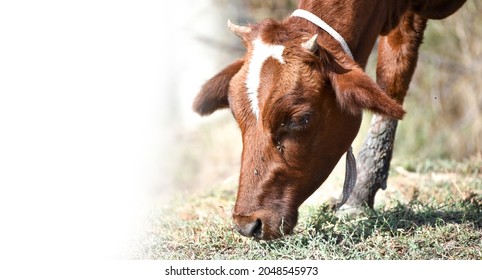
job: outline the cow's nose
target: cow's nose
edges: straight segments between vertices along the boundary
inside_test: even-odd
[[[236,219],[235,217],[235,226],[237,231],[242,235],[248,237],[253,237],[258,239],[262,238],[262,221],[259,219],[254,219],[256,220],[250,222],[248,221],[242,221],[246,219]]]

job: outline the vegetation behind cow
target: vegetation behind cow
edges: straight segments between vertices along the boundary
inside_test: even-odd
[[[453,159],[460,160],[482,153],[482,78],[482,27],[482,0],[469,1],[454,15],[442,21],[430,20],[420,55],[419,62],[404,105],[408,115],[399,124],[395,145],[394,158],[429,159]],[[198,182],[195,187],[210,185],[236,173],[239,168],[239,159],[242,147],[239,132],[236,124],[228,111],[218,112],[206,123],[194,131],[175,131],[177,151],[172,153],[168,174],[172,174],[171,184],[175,189],[192,188],[192,181]],[[255,0],[243,1],[239,0],[234,2],[243,5],[249,4],[248,15],[245,21],[257,21],[271,14],[276,18],[284,18],[296,5],[297,1],[261,1]],[[371,117],[371,113],[366,113],[364,123],[354,144],[355,152],[360,145],[368,129]],[[371,76],[375,78],[376,49],[370,60],[366,70]],[[214,44],[211,46],[222,51],[227,47]],[[239,44],[239,39],[233,36],[233,44]],[[242,55],[243,48],[241,52],[233,54],[233,58]],[[226,0],[217,0],[225,4]],[[238,49],[233,47],[230,51]]]

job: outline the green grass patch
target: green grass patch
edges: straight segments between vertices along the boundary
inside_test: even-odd
[[[475,159],[472,163],[422,162],[404,170],[419,171],[402,175],[392,171],[395,181],[407,181],[407,187],[417,186],[419,194],[408,202],[403,202],[391,199],[385,204],[377,206],[375,210],[368,210],[365,215],[354,218],[337,218],[327,204],[316,205],[303,205],[300,209],[299,221],[294,233],[275,241],[257,241],[241,237],[232,227],[231,214],[236,192],[236,186],[228,185],[218,187],[193,196],[180,195],[170,204],[152,211],[146,222],[147,230],[137,239],[132,259],[213,259],[220,260],[241,259],[245,260],[304,259],[476,259],[482,260],[482,185],[480,167]],[[439,181],[433,182],[429,180],[433,174],[457,174]],[[456,189],[472,194],[463,196]],[[404,184],[397,184],[395,188],[404,188]],[[408,181],[404,176],[415,176]]]

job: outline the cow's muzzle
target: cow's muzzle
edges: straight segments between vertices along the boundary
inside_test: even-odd
[[[290,234],[295,226],[297,221],[297,210],[295,215],[280,216],[279,212],[264,210],[260,210],[248,215],[233,214],[234,228],[243,236],[261,240],[270,240],[279,238],[287,234]]]

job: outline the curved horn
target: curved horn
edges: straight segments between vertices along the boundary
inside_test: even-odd
[[[314,53],[318,48],[318,43],[316,42],[318,35],[319,34],[315,34],[314,36],[307,41],[303,43],[302,42],[302,47],[311,52],[312,53]]]
[[[227,24],[229,29],[236,35],[241,38],[244,39],[246,35],[250,33],[251,31],[251,27],[241,26],[234,24],[229,20],[228,20]]]

